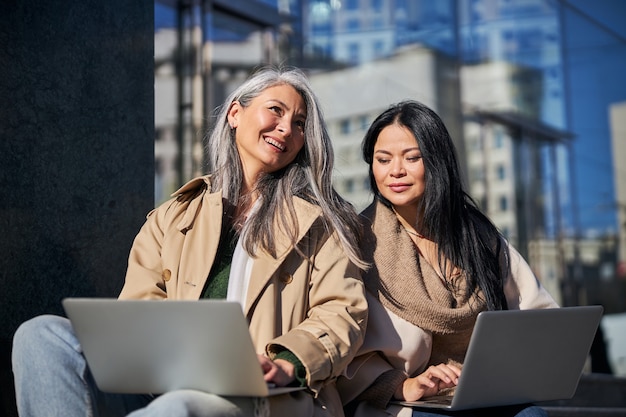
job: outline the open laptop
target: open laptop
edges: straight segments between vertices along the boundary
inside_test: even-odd
[[[412,402],[394,401],[393,403],[411,407],[459,410],[528,403],[571,398],[575,392],[592,343],[603,313],[602,306],[579,306],[548,309],[496,311],[481,312],[478,316],[470,341],[459,382],[453,397],[432,397]]]
[[[158,394],[178,389],[196,389],[224,396],[248,396],[261,397],[280,394],[305,388],[281,387],[272,387],[265,382],[240,303],[221,300],[181,301],[165,300],[125,300],[94,298],[67,298],[62,301],[65,311],[72,324],[97,386],[104,392]]]

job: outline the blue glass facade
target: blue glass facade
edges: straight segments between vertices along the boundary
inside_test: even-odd
[[[579,242],[595,242],[595,253],[601,252],[599,236],[626,248],[626,235],[618,208],[626,205],[619,197],[620,184],[626,184],[626,174],[612,159],[614,135],[608,117],[610,105],[626,101],[626,32],[622,23],[626,17],[626,3],[603,0],[597,2],[540,0],[282,0],[264,2],[211,1],[213,9],[197,8],[204,15],[203,44],[203,70],[187,72],[202,80],[204,94],[193,94],[191,78],[180,83],[187,86],[188,108],[198,107],[204,115],[245,75],[261,64],[283,64],[299,66],[308,71],[324,105],[338,154],[336,186],[360,208],[369,197],[368,183],[355,155],[364,130],[375,114],[393,101],[411,97],[424,102],[440,113],[453,133],[472,195],[507,236],[529,260],[540,276],[581,280],[581,270],[594,270],[588,274],[598,276],[601,265],[590,266],[580,259]],[[178,184],[203,165],[191,138],[186,151],[180,150],[173,184]],[[246,15],[239,6],[245,3],[248,10],[262,4],[264,19],[258,19],[258,13]],[[188,115],[182,122],[188,132],[203,128]],[[174,117],[156,130],[165,134],[177,123]],[[197,157],[185,174],[180,166]],[[552,260],[543,259],[548,247],[553,251]],[[201,107],[191,98],[204,97]],[[614,270],[622,257],[615,255]]]

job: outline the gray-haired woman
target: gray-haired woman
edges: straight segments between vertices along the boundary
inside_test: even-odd
[[[208,144],[209,175],[192,180],[175,193],[173,198],[150,213],[131,250],[126,280],[119,299],[179,299],[224,298],[241,302],[266,380],[278,386],[299,385],[307,389],[295,393],[271,397],[262,409],[254,398],[226,398],[203,392],[184,390],[169,392],[159,396],[106,394],[96,389],[68,320],[52,316],[40,316],[24,323],[15,334],[13,362],[18,408],[22,416],[52,415],[213,416],[249,416],[265,409],[270,415],[343,416],[343,410],[334,383],[361,344],[368,311],[360,276],[362,263],[357,245],[360,230],[352,206],[338,196],[331,184],[333,153],[320,108],[302,71],[265,69],[253,75],[228,97],[218,114]]]

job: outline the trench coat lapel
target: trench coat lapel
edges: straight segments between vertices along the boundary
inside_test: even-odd
[[[216,255],[221,231],[223,206],[221,192],[209,193],[205,187],[202,197],[193,199],[178,227],[180,231],[186,235],[183,245],[182,255],[180,263],[179,290],[184,293],[193,294],[199,299],[209,274]]]
[[[264,251],[255,256],[246,298],[245,316],[250,316],[252,308],[255,304],[258,298],[262,296],[264,289],[273,276],[285,259],[293,249],[289,239],[285,233],[279,230],[276,241],[277,251],[276,259]],[[298,220],[299,229],[297,239],[298,243],[302,240],[312,226],[316,219],[320,217],[321,211],[319,207],[294,196],[294,205]]]

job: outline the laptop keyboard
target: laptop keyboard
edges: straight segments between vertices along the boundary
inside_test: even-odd
[[[438,404],[447,405],[451,404],[452,400],[453,397],[449,396],[434,396],[432,397],[426,398],[421,400],[421,402],[433,404]]]

